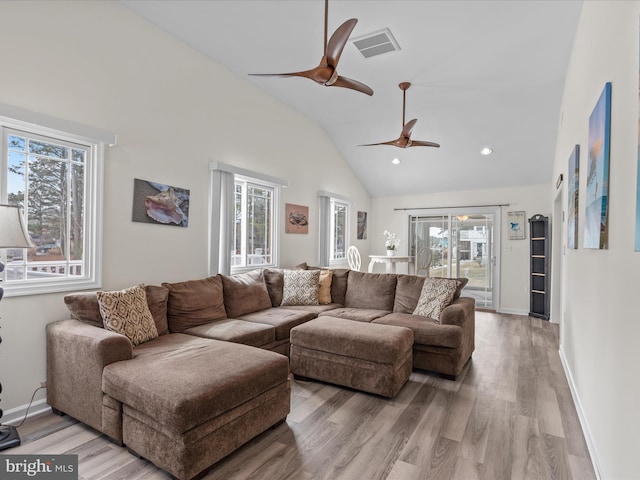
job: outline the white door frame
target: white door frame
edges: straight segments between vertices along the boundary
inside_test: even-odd
[[[491,260],[493,261],[492,278],[493,287],[492,296],[492,308],[499,312],[500,310],[500,297],[501,243],[501,206],[486,206],[484,207],[463,207],[436,209],[406,209],[407,216],[405,218],[405,231],[410,232],[410,218],[413,216],[421,216],[425,217],[432,216],[448,216],[450,221],[451,217],[466,214],[489,214],[493,215],[493,228]]]
[[[564,226],[565,222],[564,199],[564,182],[556,191],[553,206],[553,215],[551,221],[551,244],[552,248],[551,255],[551,302],[550,321],[559,324],[560,338],[560,347],[562,346],[564,321],[563,288],[563,271],[565,255],[564,239],[565,237]]]

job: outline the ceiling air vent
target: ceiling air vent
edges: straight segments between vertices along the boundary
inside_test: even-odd
[[[352,39],[352,41],[364,58],[369,58],[391,52],[400,50],[400,47],[388,28],[387,28]]]

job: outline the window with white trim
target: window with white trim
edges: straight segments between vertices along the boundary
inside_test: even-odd
[[[5,249],[6,268],[3,273],[8,295],[42,293],[100,287],[98,255],[99,251],[97,213],[99,209],[98,173],[101,169],[103,157],[103,144],[72,134],[54,131],[48,128],[0,125],[2,154],[2,162],[0,190],[3,202],[21,206],[29,234],[34,247],[27,249]]]
[[[346,256],[346,249],[348,248],[349,228],[348,222],[349,216],[349,203],[333,198],[331,200],[331,215],[330,238],[330,263],[344,263]]]
[[[231,264],[232,272],[245,268],[258,266],[265,267],[277,265],[277,227],[278,187],[257,179],[236,175],[234,183],[234,191],[235,209]]]

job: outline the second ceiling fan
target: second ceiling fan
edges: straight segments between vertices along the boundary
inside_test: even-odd
[[[411,138],[411,134],[414,127],[417,122],[417,119],[413,119],[406,123],[405,122],[406,95],[406,91],[412,84],[408,82],[403,82],[399,84],[399,88],[403,91],[403,100],[402,123],[403,127],[399,138],[390,141],[370,144],[358,145],[361,146],[366,146],[389,145],[401,148],[405,148],[417,146],[440,147],[440,145],[436,143],[427,141],[413,140]]]
[[[310,70],[296,72],[276,74],[249,74],[255,76],[267,76],[290,77],[295,76],[308,78],[320,84],[327,86],[340,87],[352,89],[369,95],[373,95],[373,90],[368,86],[362,83],[352,79],[338,75],[337,70],[337,65],[343,50],[358,20],[354,18],[346,21],[336,30],[327,43],[328,23],[328,0],[325,0],[324,37],[324,47],[323,56],[318,66]]]

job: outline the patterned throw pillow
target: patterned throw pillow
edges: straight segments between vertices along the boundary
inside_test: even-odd
[[[298,305],[319,305],[318,298],[320,270],[285,270],[284,273],[283,299],[281,305],[285,306]]]
[[[332,301],[331,292],[331,288],[333,272],[330,270],[321,270],[319,279],[318,302],[321,305],[330,304]]]
[[[439,323],[439,318],[441,313],[453,300],[459,281],[454,279],[434,278],[427,278],[423,285],[418,303],[413,314],[428,317],[433,319]]]
[[[158,337],[158,332],[151,312],[147,303],[144,285],[138,285],[128,289],[117,291],[97,291],[97,296],[101,315],[106,329],[125,335],[135,346]]]

